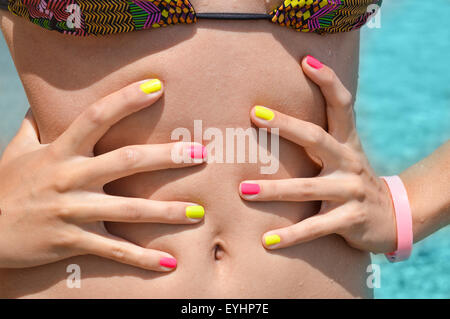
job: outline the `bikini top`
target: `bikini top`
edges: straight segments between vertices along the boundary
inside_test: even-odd
[[[190,24],[202,19],[250,20],[265,19],[282,26],[290,27],[297,31],[322,33],[332,33],[352,31],[361,27],[367,22],[368,18],[375,14],[381,4],[382,0],[286,0],[277,8],[268,14],[238,13],[196,13],[189,0],[25,0],[0,0],[0,7],[8,10],[14,14],[28,19],[32,22],[49,30],[55,30],[62,33],[82,36],[89,35],[103,35],[128,32],[161,27],[177,24]]]

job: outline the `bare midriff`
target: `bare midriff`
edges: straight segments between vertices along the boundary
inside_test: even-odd
[[[159,77],[165,84],[165,95],[156,104],[123,120],[112,128],[97,144],[96,155],[127,145],[171,142],[171,132],[177,128],[186,128],[194,133],[194,120],[202,120],[203,129],[213,127],[225,132],[226,128],[251,128],[249,113],[253,105],[265,105],[295,117],[326,127],[326,116],[323,98],[316,86],[305,77],[299,65],[300,58],[310,53],[332,67],[353,94],[356,89],[359,48],[359,32],[323,36],[301,33],[263,21],[203,21],[191,26],[183,25],[104,37],[78,38],[44,30],[10,14],[2,13],[1,24],[38,124],[42,143],[49,143],[59,136],[81,112],[93,102],[135,81]],[[276,179],[316,176],[320,170],[298,146],[281,138],[279,170],[274,174],[264,175],[260,173],[261,163],[210,163],[197,167],[138,174],[109,184],[104,189],[111,194],[168,201],[187,201],[203,205],[206,212],[204,222],[197,225],[179,225],[107,223],[107,230],[139,245],[168,252],[178,259],[177,269],[169,274],[143,270],[94,256],[81,256],[30,269],[0,270],[0,297],[71,298],[248,298],[371,297],[372,293],[366,286],[366,269],[370,261],[369,255],[349,247],[341,237],[334,235],[282,250],[268,251],[262,246],[261,237],[264,232],[299,222],[318,211],[320,203],[245,202],[239,197],[238,188],[240,181],[255,179]],[[193,1],[196,11],[265,12],[279,1]],[[81,268],[81,288],[68,288],[66,267],[77,263]]]

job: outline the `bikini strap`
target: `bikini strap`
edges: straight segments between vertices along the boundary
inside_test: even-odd
[[[272,19],[272,15],[268,14],[248,13],[232,13],[210,12],[206,12],[204,13],[198,13],[196,14],[197,18],[202,19],[236,20],[270,20]]]
[[[0,9],[7,10],[8,10],[8,8],[9,0],[0,0]]]

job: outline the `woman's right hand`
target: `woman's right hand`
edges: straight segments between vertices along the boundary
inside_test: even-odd
[[[204,162],[204,148],[198,143],[179,143],[128,146],[94,157],[93,148],[98,141],[116,122],[129,115],[153,104],[162,96],[163,88],[160,81],[152,80],[132,84],[102,99],[86,109],[57,140],[47,145],[40,144],[36,124],[31,112],[28,113],[18,133],[5,151],[0,163],[0,268],[21,268],[37,266],[80,255],[92,254],[149,270],[169,271],[176,267],[176,261],[169,253],[143,248],[107,232],[103,221],[143,223],[193,224],[202,220],[204,211],[194,203],[180,202],[167,202],[107,195],[103,190],[105,183],[140,172],[197,165]],[[183,158],[182,163],[176,164],[172,158],[174,154]]]

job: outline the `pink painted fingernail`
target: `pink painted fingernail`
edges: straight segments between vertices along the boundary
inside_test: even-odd
[[[202,159],[206,158],[207,152],[205,147],[201,145],[195,145],[190,147],[190,154],[192,159]]]
[[[241,191],[243,195],[254,195],[259,193],[260,191],[260,187],[258,184],[250,183],[242,183],[241,186]]]
[[[177,260],[174,258],[169,258],[165,257],[160,259],[160,265],[164,267],[171,268],[175,268],[177,265]]]
[[[308,55],[306,61],[310,66],[316,69],[321,69],[323,66],[323,64],[318,60],[312,56],[310,55]]]

